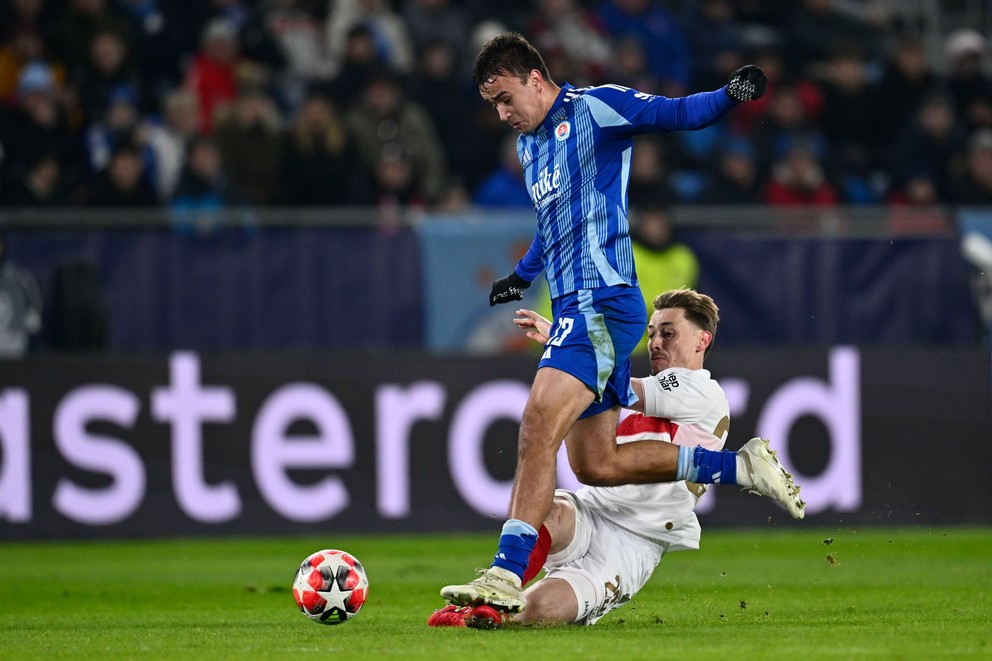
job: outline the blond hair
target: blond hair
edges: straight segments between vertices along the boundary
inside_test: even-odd
[[[719,318],[719,309],[711,297],[691,289],[675,289],[663,293],[655,297],[653,304],[655,311],[667,309],[682,309],[688,321],[700,329],[709,332],[713,338],[703,354],[707,356],[714,342]]]

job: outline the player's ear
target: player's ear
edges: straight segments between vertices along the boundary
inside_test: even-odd
[[[698,352],[706,350],[711,344],[713,339],[713,335],[710,331],[702,330],[699,334],[697,341],[696,351]]]

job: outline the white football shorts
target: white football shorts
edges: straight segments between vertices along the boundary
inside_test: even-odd
[[[549,556],[545,566],[547,578],[563,579],[573,588],[578,604],[578,613],[574,623],[592,625],[607,613],[629,601],[648,581],[667,549],[668,544],[654,542],[630,532],[598,514],[593,504],[586,502],[578,494],[565,490],[557,490],[555,496],[567,499],[574,506],[576,513],[575,532],[572,542],[563,550]]]

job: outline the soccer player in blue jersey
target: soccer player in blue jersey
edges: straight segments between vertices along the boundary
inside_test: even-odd
[[[767,84],[763,72],[752,64],[737,70],[722,89],[678,98],[666,98],[615,85],[579,89],[554,83],[539,52],[519,34],[505,33],[490,39],[476,58],[473,75],[478,90],[506,122],[522,133],[516,145],[539,222],[533,244],[511,274],[493,284],[490,305],[523,299],[521,293],[543,270],[549,284],[554,322],[524,410],[519,432],[517,464],[509,508],[493,565],[469,584],[445,586],[440,594],[453,605],[487,604],[513,613],[526,607],[521,582],[540,527],[551,509],[556,483],[556,453],[566,437],[570,465],[583,484],[605,486],[689,479],[698,483],[750,484],[747,475],[737,476],[737,453],[683,448],[653,442],[615,443],[620,407],[634,408],[651,415],[652,392],[635,392],[631,384],[629,356],[641,338],[647,318],[635,271],[627,220],[627,186],[635,134],[700,129],[718,120],[737,104],[761,97]],[[796,518],[801,518],[800,502],[783,488],[777,493],[762,493],[784,504]]]

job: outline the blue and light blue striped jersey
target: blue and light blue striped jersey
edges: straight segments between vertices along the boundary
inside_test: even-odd
[[[578,290],[625,284],[636,287],[637,281],[629,234],[627,196],[634,136],[642,133],[697,129],[713,124],[737,104],[722,89],[678,98],[651,95],[613,84],[589,88],[575,88],[565,83],[542,125],[533,132],[518,137],[517,151],[537,214],[538,226],[534,241],[515,269],[518,275],[529,282],[545,270],[552,299]]]

